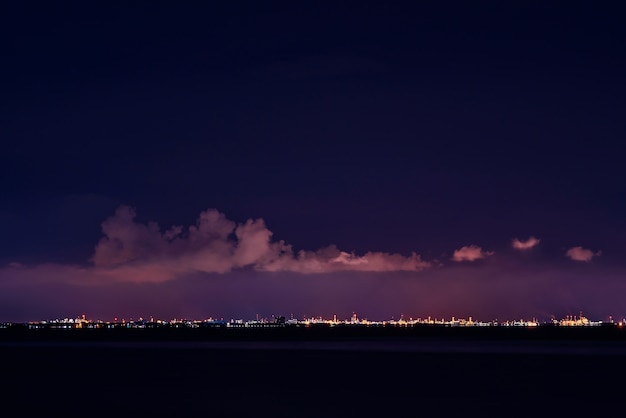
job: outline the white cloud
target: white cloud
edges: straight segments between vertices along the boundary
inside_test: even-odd
[[[526,250],[532,248],[536,246],[540,243],[539,239],[533,236],[530,236],[526,241],[522,241],[518,239],[517,238],[513,239],[512,244],[513,248],[521,250]]]
[[[459,262],[464,261],[473,261],[487,257],[492,255],[495,253],[492,251],[483,251],[481,247],[474,245],[470,245],[468,246],[464,246],[459,249],[455,250],[451,260]]]
[[[586,249],[580,246],[576,246],[571,248],[566,251],[566,256],[573,260],[578,261],[589,262],[595,256],[601,255],[601,251],[594,252],[588,249]]]
[[[367,271],[372,272],[395,271],[419,271],[432,266],[429,262],[423,260],[415,252],[408,256],[397,254],[370,251],[362,255],[342,251],[332,245],[315,251],[301,251],[295,255],[290,245],[272,239],[273,233],[267,228],[263,219],[251,220],[238,225],[213,208],[201,213],[196,224],[186,229],[180,226],[174,226],[162,232],[158,225],[152,222],[144,224],[135,221],[135,210],[123,205],[109,218],[102,223],[103,238],[97,243],[92,260],[95,266],[112,277],[120,277],[125,272],[143,281],[150,277],[157,281],[166,280],[183,274],[197,272],[224,273],[241,268],[250,268],[261,271],[288,271],[302,273],[326,273],[340,271]]]

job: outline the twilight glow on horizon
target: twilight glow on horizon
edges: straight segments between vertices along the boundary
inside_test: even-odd
[[[349,317],[352,312],[373,320],[401,317],[472,317],[479,320],[562,317],[582,312],[593,321],[626,315],[626,188],[620,144],[626,139],[623,111],[626,30],[609,5],[499,5],[371,4],[364,2],[308,6],[271,3],[238,8],[234,5],[113,5],[105,7],[44,4],[38,8],[8,5],[2,31],[11,59],[0,71],[4,87],[0,120],[2,183],[0,209],[0,321],[24,321],[79,316],[103,319],[116,317],[205,318],[252,318],[258,315]]]
[[[603,313],[610,315],[621,312],[621,295],[613,300],[605,297],[606,285],[619,292],[621,286],[613,284],[602,267],[589,265],[602,253],[578,246],[571,247],[561,255],[570,265],[556,259],[551,263],[516,253],[525,252],[538,245],[539,239],[532,236],[526,240],[513,239],[509,248],[501,245],[499,251],[487,251],[474,244],[454,249],[451,256],[426,259],[414,252],[409,255],[375,251],[359,254],[344,251],[333,244],[316,250],[295,250],[284,240],[276,240],[262,219],[248,219],[237,224],[215,209],[204,210],[193,225],[162,228],[155,222],[139,223],[133,208],[121,205],[114,214],[102,223],[103,237],[97,242],[89,264],[53,264],[23,265],[17,262],[10,263],[0,271],[5,297],[2,304],[7,307],[18,298],[35,312],[42,305],[54,306],[60,312],[69,313],[63,295],[73,295],[69,302],[82,312],[93,310],[117,317],[116,310],[138,318],[154,311],[174,317],[240,316],[263,312],[269,317],[273,312],[330,317],[339,312],[347,317],[350,311],[369,313],[380,319],[411,313],[415,316],[453,316],[459,312],[468,316],[511,319],[530,314],[549,317],[551,312],[571,312],[574,307],[586,306],[585,298],[606,298]],[[567,274],[569,290],[559,295],[551,294],[550,289],[562,280],[561,274]]]

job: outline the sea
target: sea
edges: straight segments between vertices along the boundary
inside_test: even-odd
[[[245,338],[193,339],[89,338],[3,338],[0,331],[0,344],[3,417],[250,417],[513,417],[621,417],[625,415],[624,398],[626,375],[626,338],[596,338],[569,333],[567,338],[487,338],[483,335],[466,335],[449,338],[441,335],[413,336],[409,338],[350,336],[346,338]]]

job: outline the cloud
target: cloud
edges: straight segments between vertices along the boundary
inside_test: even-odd
[[[533,236],[530,236],[526,241],[522,241],[516,238],[512,240],[512,247],[519,250],[526,250],[532,248],[536,246],[540,243],[540,239],[537,238]]]
[[[571,259],[577,261],[589,262],[595,256],[601,256],[601,251],[594,252],[588,249],[586,249],[580,246],[576,246],[571,248],[566,251],[565,255]]]
[[[430,262],[422,260],[420,256],[413,252],[409,257],[403,255],[379,252],[368,252],[361,256],[339,250],[336,246],[332,245],[316,251],[301,251],[296,254],[292,253],[290,248],[286,248],[284,254],[265,264],[259,266],[259,270],[268,271],[287,271],[303,273],[325,273],[343,271],[380,272],[403,271],[420,271],[431,266]]]
[[[325,273],[344,271],[379,272],[404,271],[419,271],[432,266],[415,253],[407,255],[379,252],[368,252],[362,255],[342,251],[333,245],[314,251],[302,251],[295,253],[290,245],[281,240],[277,241],[262,219],[250,220],[240,224],[230,220],[222,213],[214,209],[209,209],[201,213],[195,225],[187,227],[173,226],[163,231],[155,222],[140,223],[135,220],[136,214],[133,208],[121,205],[113,215],[102,223],[103,238],[96,244],[92,260],[95,267],[101,270],[101,274],[114,278],[127,276],[139,281],[162,281],[193,272],[224,273],[239,269],[249,269],[272,272]]]
[[[470,245],[468,246],[464,246],[459,249],[455,250],[451,260],[459,262],[464,261],[473,261],[487,257],[493,255],[494,253],[493,251],[487,252],[488,251],[483,251],[481,247],[474,245]]]

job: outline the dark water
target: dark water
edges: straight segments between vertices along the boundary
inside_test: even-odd
[[[372,340],[368,341],[290,341],[144,342],[113,341],[87,342],[0,342],[3,414],[3,416],[28,417],[50,416],[115,417],[131,416],[204,417],[477,417],[543,416],[562,417],[620,417],[625,415],[626,351],[619,342],[559,341],[400,341]]]

